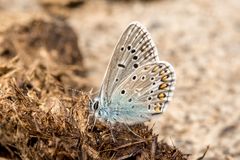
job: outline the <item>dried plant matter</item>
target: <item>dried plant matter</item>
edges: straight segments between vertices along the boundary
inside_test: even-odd
[[[1,151],[0,155],[9,158],[26,159],[24,158],[35,159],[66,159],[111,159],[125,159],[131,157],[135,159],[186,159],[188,158],[175,148],[173,148],[162,142],[157,144],[156,136],[152,136],[152,132],[150,131],[142,124],[131,127],[134,133],[138,134],[141,138],[137,137],[124,126],[120,124],[114,127],[113,134],[116,138],[116,142],[114,142],[110,131],[108,127],[97,122],[92,130],[92,125],[87,126],[88,112],[88,96],[82,92],[79,96],[71,97],[59,90],[55,96],[46,98],[47,95],[42,95],[42,98],[32,98],[29,94],[34,91],[34,85],[31,90],[18,86],[14,80],[9,80],[1,91],[0,103],[1,115],[1,122],[0,143]]]
[[[97,121],[93,127],[92,119],[88,112],[89,102],[89,96],[85,93],[81,92],[76,95],[71,94],[57,85],[59,83],[54,78],[47,74],[43,81],[40,79],[34,79],[40,76],[35,75],[46,71],[38,72],[39,68],[33,71],[35,77],[30,81],[26,80],[29,76],[21,72],[16,74],[20,77],[13,77],[11,73],[0,76],[1,91],[0,100],[0,120],[1,124],[0,135],[0,147],[1,149],[0,156],[7,158],[26,159],[91,159],[125,159],[129,158],[140,159],[187,159],[187,155],[183,154],[175,148],[168,146],[165,142],[157,143],[156,136],[152,136],[152,131],[142,124],[132,126],[130,131],[125,125],[119,124],[113,127],[112,134],[109,127]],[[21,79],[21,82],[16,81],[16,78]],[[113,141],[113,135],[117,141]],[[134,134],[136,134],[143,138],[140,138]],[[1,71],[6,68],[0,68]],[[36,86],[42,86],[40,89]]]

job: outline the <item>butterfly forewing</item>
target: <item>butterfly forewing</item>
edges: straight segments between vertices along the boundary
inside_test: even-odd
[[[135,22],[130,24],[123,34],[118,43],[116,47],[106,73],[102,86],[100,94],[101,99],[107,102],[105,103],[110,103],[112,93],[126,78],[128,76],[142,66],[148,63],[156,62],[158,61],[158,57],[156,48],[149,34],[145,28],[137,22]]]

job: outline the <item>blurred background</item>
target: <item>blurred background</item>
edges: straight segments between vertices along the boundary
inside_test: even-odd
[[[97,92],[100,86],[108,63],[118,40],[128,24],[134,21],[139,21],[148,29],[158,49],[160,59],[169,62],[174,66],[177,76],[176,88],[173,100],[164,114],[155,122],[154,132],[159,134],[159,140],[164,140],[186,153],[192,154],[191,159],[195,159],[203,153],[209,144],[210,148],[205,158],[209,160],[220,159],[228,160],[240,159],[240,60],[240,0],[197,0],[193,1],[189,0],[81,0],[0,0],[0,60],[8,60],[16,55],[20,56],[25,65],[32,64],[38,61],[43,61],[52,74],[62,80],[64,85],[88,91],[92,88]],[[75,78],[69,78],[69,71],[74,74]],[[50,52],[43,51],[42,46],[46,47]]]

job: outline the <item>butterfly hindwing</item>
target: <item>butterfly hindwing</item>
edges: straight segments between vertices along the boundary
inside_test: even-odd
[[[174,88],[175,80],[175,73],[173,67],[167,62],[160,61],[153,63],[144,65],[137,69],[124,80],[113,93],[111,101],[113,103],[108,107],[113,107],[112,110],[117,110],[118,113],[121,113],[117,116],[118,121],[124,121],[124,123],[131,124],[136,123],[143,122],[147,119],[150,119],[151,115],[162,113],[171,99]]]

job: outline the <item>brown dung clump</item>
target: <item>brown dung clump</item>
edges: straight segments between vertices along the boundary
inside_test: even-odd
[[[45,22],[41,20],[35,20],[24,26],[19,26],[11,28],[6,32],[9,33],[0,35],[6,39],[5,44],[1,46],[0,81],[0,157],[12,159],[114,159],[156,159],[169,160],[176,159],[183,160],[187,159],[188,155],[181,153],[178,149],[163,142],[157,142],[157,136],[153,135],[152,130],[141,124],[131,126],[132,133],[125,125],[119,124],[113,127],[112,134],[109,127],[97,121],[93,127],[93,119],[89,114],[89,95],[84,92],[70,90],[64,85],[67,83],[72,87],[79,89],[85,89],[87,86],[82,59],[78,62],[70,60],[76,56],[81,57],[79,49],[72,46],[78,43],[73,31],[70,37],[71,29],[64,24],[52,22]],[[51,34],[56,35],[64,42],[62,47],[54,44],[55,39]],[[29,45],[38,40],[38,45]],[[39,32],[42,30],[49,30],[52,32]],[[76,71],[77,66],[81,66],[80,71]],[[65,33],[64,29],[68,29],[69,33]],[[55,30],[50,27],[59,28]],[[112,140],[114,135],[116,141]],[[64,56],[68,57],[69,59],[65,59]],[[66,51],[65,54],[61,51]]]

